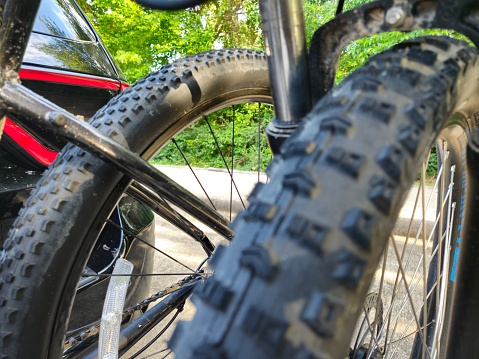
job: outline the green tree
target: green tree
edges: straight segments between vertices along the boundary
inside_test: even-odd
[[[208,3],[200,7],[181,11],[169,12],[147,9],[130,0],[80,0],[79,3],[100,35],[103,41],[129,80],[133,81],[145,75],[150,71],[177,58],[218,47],[237,47],[262,48],[261,34],[259,30],[259,16],[257,0],[226,0]]]
[[[77,0],[97,30],[109,50],[131,83],[132,82],[167,63],[184,56],[216,48],[236,47],[240,48],[263,49],[263,43],[258,0],[216,0],[208,2],[199,7],[182,11],[168,12],[146,9],[130,0]],[[409,33],[392,32],[373,36],[358,40],[348,45],[343,52],[338,65],[337,82],[363,64],[372,56],[406,39],[427,34],[440,34],[458,36],[451,31],[429,30]],[[336,12],[337,0],[304,0],[304,10],[307,40],[308,44],[317,28],[333,18]],[[205,166],[218,166],[218,156],[211,144],[204,142],[204,148],[209,150],[192,153],[194,165]],[[191,147],[189,143],[194,139],[206,137],[207,129],[199,123],[178,139],[179,146],[187,150]],[[255,145],[248,132],[247,121],[239,121],[238,129],[244,149],[239,157],[245,156]],[[172,164],[179,162],[174,148],[170,145],[157,160]],[[226,113],[212,119],[213,126],[227,138],[231,130],[225,122],[220,120]],[[347,0],[345,6],[345,11],[373,0]],[[250,165],[238,163],[238,168],[251,169]],[[243,118],[250,118],[249,110],[245,110]],[[228,154],[228,147],[221,149]],[[265,153],[263,158],[267,159],[269,155]]]

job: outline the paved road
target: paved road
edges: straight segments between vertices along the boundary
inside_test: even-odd
[[[203,170],[197,170],[196,174],[207,192],[217,208],[227,216],[230,208],[230,198],[233,198],[233,215],[243,207],[239,194],[245,203],[247,195],[258,181],[257,173],[236,172],[234,177],[237,189],[230,186],[229,174],[223,171]],[[162,250],[172,255],[180,261],[190,267],[195,268],[204,258],[203,252],[186,237],[178,234],[174,227],[158,218],[156,225],[156,244]],[[161,167],[162,171],[171,178],[178,182],[200,197],[206,198],[203,190],[187,168],[181,167]],[[399,250],[404,246],[404,240],[401,236],[405,234],[408,226],[406,220],[413,212],[415,196],[411,193],[402,211],[396,227],[397,239]],[[173,325],[157,343],[139,356],[139,358],[162,358],[170,352],[164,351],[167,346],[166,341],[172,333]],[[155,261],[155,273],[168,272],[185,272],[186,269],[158,255]],[[384,274],[387,283],[385,290],[390,291],[396,279],[396,261],[392,260]],[[155,278],[153,282],[153,288],[163,288],[173,281],[182,278],[178,276],[173,278]],[[194,313],[194,307],[188,302],[180,316],[181,319],[186,320],[192,317]],[[140,346],[145,344],[158,332],[155,331],[127,354],[132,355]],[[422,292],[422,281],[419,282],[413,296],[420,296]],[[427,215],[428,221],[433,222],[435,213],[432,209]],[[199,224],[212,239],[218,237],[213,233]],[[394,258],[393,248],[389,247],[388,258]],[[431,200],[432,208],[436,205],[434,193]],[[419,248],[420,243],[407,245],[410,249],[415,246]],[[398,327],[406,328],[408,323],[401,323]],[[266,177],[261,175],[259,179],[265,183]],[[413,277],[413,272],[407,272],[408,277]],[[432,192],[430,187],[427,191],[428,195]],[[174,358],[173,353],[166,358]],[[415,218],[420,218],[418,213]]]

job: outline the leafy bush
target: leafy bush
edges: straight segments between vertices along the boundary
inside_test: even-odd
[[[221,47],[237,47],[259,49],[264,47],[262,36],[258,0],[222,0],[210,1],[199,7],[176,12],[153,11],[142,7],[131,1],[119,0],[77,0],[86,13],[130,81],[134,81],[153,69],[186,55]],[[218,133],[219,147],[209,138],[209,127],[202,120],[176,139],[178,146],[190,158],[193,165],[210,167],[223,166],[221,153],[230,158],[233,151],[230,139],[233,131],[232,114],[230,110],[209,117],[212,128]],[[340,82],[349,74],[364,63],[373,55],[385,50],[406,39],[426,35],[446,35],[465,38],[451,31],[433,30],[407,33],[394,32],[376,35],[353,42],[346,47],[339,61],[336,82]],[[258,168],[256,156],[257,144],[253,110],[245,108],[237,108],[235,126],[236,144],[234,156],[235,167],[243,169],[253,169]],[[336,10],[337,0],[304,0],[304,11],[308,44],[317,28],[333,18]],[[154,161],[171,164],[181,164],[181,154],[175,154],[176,146],[172,143]],[[346,11],[373,0],[347,0],[344,5]],[[261,167],[263,168],[269,157],[269,152],[265,150],[262,154]],[[434,172],[434,167],[431,163],[430,171]],[[267,143],[263,137],[262,147]],[[261,124],[262,129],[266,126],[266,122]],[[272,117],[271,109],[268,116]]]
[[[211,114],[199,120],[181,133],[155,156],[153,162],[157,164],[172,165],[185,165],[185,159],[192,166],[199,167],[225,168],[225,162],[230,169],[257,171],[259,167],[263,172],[272,157],[268,147],[265,134],[265,128],[274,115],[271,106],[254,104],[245,104],[227,108]],[[258,159],[258,145],[261,151]]]

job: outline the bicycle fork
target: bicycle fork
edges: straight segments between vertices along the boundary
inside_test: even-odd
[[[280,146],[291,134],[297,127],[300,121],[311,109],[311,98],[305,34],[305,27],[302,0],[260,0],[260,8],[266,53],[268,59],[269,71],[276,117],[268,126],[266,130],[270,147],[273,153],[278,153]]]

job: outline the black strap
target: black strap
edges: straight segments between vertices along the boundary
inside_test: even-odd
[[[184,9],[197,6],[205,2],[207,0],[134,0],[140,4],[154,9],[167,10],[177,10]]]
[[[345,0],[339,0],[336,11],[336,15],[338,15],[342,13],[343,12],[344,4]]]

